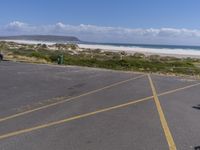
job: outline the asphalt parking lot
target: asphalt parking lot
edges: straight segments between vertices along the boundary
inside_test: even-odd
[[[43,65],[9,62],[0,62],[0,150],[102,150],[168,150],[166,149],[175,150],[196,150],[200,145],[200,81],[178,77],[170,77],[158,75],[127,72],[113,71],[101,69],[86,68],[82,67]]]

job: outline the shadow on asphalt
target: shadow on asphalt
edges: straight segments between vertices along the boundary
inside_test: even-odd
[[[200,110],[200,104],[196,106],[193,106],[192,108]],[[200,150],[200,145],[199,148],[198,150]]]
[[[194,150],[200,150],[200,146],[196,146],[195,148],[194,146]]]

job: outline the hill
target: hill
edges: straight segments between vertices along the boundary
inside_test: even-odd
[[[58,43],[67,42],[80,42],[80,41],[77,37],[71,36],[64,36],[48,35],[21,35],[17,36],[2,36],[1,35],[0,40],[22,40],[37,41],[52,42],[60,42]]]

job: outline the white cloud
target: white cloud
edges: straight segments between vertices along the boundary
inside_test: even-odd
[[[112,27],[108,27],[91,25],[87,25],[81,24],[76,26],[74,25],[70,25],[59,22],[53,25],[44,25],[36,26],[21,22],[17,21],[13,21],[7,25],[0,27],[0,35],[6,35],[29,34],[43,34],[66,35],[71,35],[79,37],[82,40],[86,41],[107,42],[125,42],[138,43],[142,43],[173,44],[196,44],[200,45],[200,30],[183,29],[167,28],[153,29],[155,28],[144,29],[140,28],[136,29],[132,28]]]
[[[65,28],[66,26],[66,25],[60,22],[59,21],[56,25],[56,27],[61,28]]]
[[[22,31],[26,29],[30,29],[29,28],[28,24],[22,22],[16,21],[14,21],[5,26],[5,29],[8,31],[18,31],[22,30]]]
[[[17,27],[18,28],[26,26],[28,24],[26,24],[22,22],[16,21],[14,21],[10,23],[6,26],[8,27],[15,28]]]

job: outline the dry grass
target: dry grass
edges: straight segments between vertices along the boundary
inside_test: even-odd
[[[5,56],[5,60],[9,60],[16,61],[24,62],[37,63],[41,63],[45,64],[50,63],[44,59],[37,58],[33,57],[22,56],[18,55],[8,54],[6,55]]]

